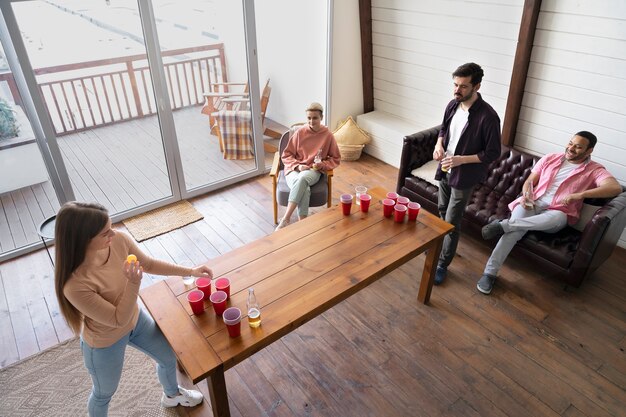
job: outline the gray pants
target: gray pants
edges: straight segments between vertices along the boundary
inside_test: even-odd
[[[321,176],[320,171],[310,169],[301,172],[291,171],[285,178],[290,189],[290,193],[288,199],[289,203],[296,203],[298,207],[298,216],[303,217],[308,216],[311,192],[311,187],[318,182]]]
[[[567,216],[564,212],[536,207],[530,210],[524,209],[521,205],[517,205],[514,209],[509,220],[503,220],[501,223],[502,227],[505,232],[501,237],[498,242],[485,266],[484,273],[496,276],[503,263],[517,242],[530,230],[554,233],[564,228],[567,224]]]
[[[455,227],[453,231],[445,236],[441,253],[438,262],[438,266],[447,268],[451,262],[455,255],[460,235],[461,220],[468,201],[473,191],[473,187],[466,189],[458,189],[450,187],[446,176],[439,181],[438,210],[441,218]]]

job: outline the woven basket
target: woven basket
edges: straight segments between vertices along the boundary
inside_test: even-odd
[[[341,154],[341,160],[348,161],[355,161],[359,159],[361,155],[362,150],[365,145],[361,144],[357,145],[353,145],[337,144]]]

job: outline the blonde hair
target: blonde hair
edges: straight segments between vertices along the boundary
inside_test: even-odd
[[[320,103],[314,102],[313,102],[307,107],[306,111],[318,111],[323,118],[323,107]]]
[[[80,332],[83,320],[83,316],[66,298],[63,290],[65,285],[71,278],[72,274],[84,261],[88,244],[106,225],[109,219],[108,212],[104,206],[94,203],[67,202],[62,206],[56,216],[55,237],[55,290],[61,313],[72,330],[77,336]]]

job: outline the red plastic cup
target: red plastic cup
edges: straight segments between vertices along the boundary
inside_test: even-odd
[[[399,196],[397,193],[393,192],[388,192],[386,196],[387,199],[390,199],[394,201],[394,205],[397,201],[397,199]]]
[[[231,307],[226,309],[223,313],[223,319],[228,331],[230,337],[233,338],[240,336],[241,330],[241,318],[242,314],[240,309],[236,307]]]
[[[227,294],[223,291],[219,290],[214,292],[210,295],[210,300],[213,306],[215,312],[219,317],[223,314],[226,309]]]
[[[419,213],[421,206],[419,203],[415,202],[409,202],[407,206],[408,212],[408,220],[411,221],[415,221]]]
[[[406,206],[398,203],[394,207],[394,221],[398,223],[402,223],[406,214],[407,210],[408,210]]]
[[[362,194],[359,196],[360,202],[360,204],[361,212],[366,213],[368,212],[371,200],[371,196],[368,194]]]
[[[394,199],[387,198],[383,200],[383,215],[386,217],[390,217],[393,215],[393,211],[395,203]]]
[[[203,300],[208,300],[210,296],[211,292],[211,279],[203,277],[201,277],[196,279],[196,283],[197,289],[203,292],[204,296]]]
[[[223,277],[218,279],[215,282],[215,286],[216,290],[225,292],[227,295],[227,299],[231,298],[230,297],[230,280],[227,278]]]
[[[191,290],[187,295],[187,299],[191,307],[193,314],[198,315],[204,313],[204,293],[199,290]]]
[[[344,215],[350,215],[351,207],[353,199],[353,196],[350,194],[342,194],[340,198],[342,209]]]
[[[402,205],[407,206],[410,201],[409,198],[401,196],[398,196],[397,200],[397,204],[401,204]]]

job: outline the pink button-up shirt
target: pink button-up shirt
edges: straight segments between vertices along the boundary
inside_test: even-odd
[[[551,203],[547,209],[563,211],[562,212],[566,213],[569,225],[575,224],[578,220],[584,199],[573,201],[568,204],[563,204],[563,200],[567,195],[584,191],[598,187],[604,181],[612,176],[602,165],[587,158],[583,163],[579,164],[559,186]],[[548,154],[541,158],[533,168],[532,172],[540,176],[537,184],[534,188],[534,200],[541,198],[546,192],[560,168],[565,158],[563,153]],[[515,206],[521,203],[523,198],[521,197],[509,204],[509,209],[513,210]]]

